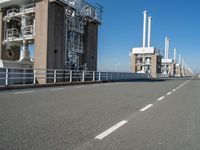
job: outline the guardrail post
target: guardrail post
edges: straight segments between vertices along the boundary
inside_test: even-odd
[[[72,71],[70,71],[70,84],[72,81]]]
[[[34,68],[34,72],[33,76],[34,75],[33,83],[35,86],[36,82],[36,70]]]
[[[101,72],[99,72],[99,76],[98,80],[101,81]]]
[[[83,71],[82,74],[82,82],[86,81],[85,80],[85,71]]]
[[[8,79],[9,81],[8,77],[8,72],[9,74],[8,70],[9,71],[7,67],[6,70],[6,76],[5,81],[5,85],[8,86]]]
[[[55,69],[54,71],[54,83],[56,83],[57,75],[57,71]]]
[[[106,74],[106,81],[108,81],[108,71]]]
[[[93,82],[95,82],[95,72],[93,72]]]

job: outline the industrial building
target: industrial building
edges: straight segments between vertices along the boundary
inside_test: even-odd
[[[0,67],[28,68],[43,69],[59,69],[82,70],[97,70],[97,57],[98,35],[98,28],[102,21],[102,13],[103,9],[102,6],[97,3],[93,5],[84,0],[1,0],[0,3]],[[30,60],[30,51],[29,49],[30,45],[34,45],[34,59]]]
[[[130,54],[129,53],[131,60],[131,70],[135,73],[144,73],[148,74],[152,77],[156,77],[158,76],[156,75],[161,73],[161,61],[162,57],[159,51],[155,47],[151,46],[151,26],[152,18],[150,15],[148,18],[148,12],[146,11],[144,11],[144,16],[143,35],[143,43],[142,47],[134,48],[132,48],[132,50]],[[148,23],[148,40],[146,43],[147,35],[147,21]]]
[[[165,49],[164,58],[162,60],[162,76],[167,77],[174,77],[176,73],[176,70],[175,72],[176,68],[176,47],[174,50],[174,59],[169,58],[170,42],[170,40],[167,36],[165,39]]]

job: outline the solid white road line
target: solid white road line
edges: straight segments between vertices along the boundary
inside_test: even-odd
[[[171,92],[170,92],[165,95],[171,95],[173,93]]]
[[[79,88],[77,89],[81,88],[84,88],[86,86],[78,86],[74,88]]]
[[[28,91],[16,92],[13,94],[26,94],[35,92],[33,89],[32,91]]]
[[[65,89],[63,88],[53,88],[55,89],[50,89],[50,91],[57,91]]]
[[[95,137],[95,139],[101,140],[116,130],[127,123],[129,121],[124,120],[120,122],[110,128],[104,132]]]
[[[166,97],[163,96],[158,99],[156,100],[160,101],[164,99]]]
[[[142,112],[147,110],[148,109],[154,105],[152,104],[150,104],[146,106],[143,108],[139,110],[142,111]]]

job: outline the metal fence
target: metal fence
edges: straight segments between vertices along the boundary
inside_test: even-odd
[[[109,81],[113,81],[134,80],[145,79],[149,77],[145,74],[137,74],[126,72],[105,72],[85,71],[65,70],[58,69],[56,70],[50,69],[44,70],[46,69],[26,69],[6,68],[0,68],[0,86],[18,85],[29,84],[33,85],[40,84],[52,83],[54,84],[59,83],[63,83],[88,82]]]

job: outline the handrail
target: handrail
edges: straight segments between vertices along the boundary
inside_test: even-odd
[[[128,72],[106,72],[86,71],[74,70],[54,69],[36,69],[8,68],[0,68],[0,86],[8,86],[18,84],[38,84],[39,80],[42,79],[48,82],[49,83],[55,83],[64,82],[68,83],[77,82],[88,82],[107,81],[130,80],[141,79],[145,79],[149,77],[145,74],[136,74]]]

